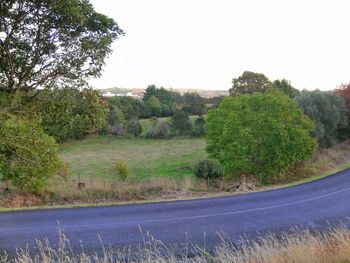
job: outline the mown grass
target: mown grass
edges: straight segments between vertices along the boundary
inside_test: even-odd
[[[159,140],[153,140],[138,138],[128,139],[105,135],[91,138],[66,144],[61,146],[60,153],[61,158],[67,163],[70,173],[74,176],[82,178],[95,178],[112,179],[117,176],[112,170],[113,161],[118,159],[123,160],[127,163],[130,171],[129,179],[135,180],[143,180],[152,177],[167,177],[175,179],[179,179],[187,177],[194,177],[191,168],[196,161],[206,158],[205,145],[205,140],[202,138]]]

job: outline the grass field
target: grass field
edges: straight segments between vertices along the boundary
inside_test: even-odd
[[[139,138],[127,139],[114,136],[99,136],[62,145],[60,149],[60,155],[64,161],[68,164],[71,175],[86,178],[96,178],[113,179],[117,175],[111,170],[113,162],[118,159],[126,161],[130,172],[129,178],[141,180],[151,177],[167,177],[175,179],[180,179],[189,176],[193,176],[191,169],[192,165],[197,161],[206,157],[205,148],[205,142],[203,138],[180,139],[162,140],[152,140]]]

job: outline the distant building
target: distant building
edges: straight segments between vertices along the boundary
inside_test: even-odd
[[[116,94],[117,97],[133,97],[138,98],[139,96],[134,94],[131,92],[126,92],[128,93],[124,93]]]
[[[133,92],[119,93],[115,94],[110,92],[108,92],[101,95],[104,97],[130,97],[139,98],[139,96],[135,94],[131,93]]]
[[[116,95],[110,92],[106,92],[108,93],[102,94],[102,97],[115,97]]]

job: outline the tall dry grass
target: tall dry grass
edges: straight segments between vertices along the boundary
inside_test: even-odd
[[[296,230],[292,233],[286,234],[278,238],[272,235],[261,237],[256,241],[252,242],[243,239],[238,247],[224,241],[211,252],[197,246],[187,244],[180,247],[168,247],[157,240],[151,238],[142,245],[134,249],[126,248],[113,249],[104,247],[101,240],[101,248],[99,252],[85,252],[83,247],[79,253],[74,253],[70,246],[69,241],[61,232],[59,236],[59,248],[53,249],[47,240],[37,242],[38,251],[34,254],[27,249],[22,250],[18,250],[15,256],[11,257],[3,253],[0,257],[0,263],[18,262],[23,263],[56,262],[63,263],[75,263],[82,262],[87,263],[94,262],[98,263],[131,262],[159,262],[170,263],[181,262],[185,263],[190,262],[200,263],[209,262],[264,263],[327,263],[350,262],[350,231],[345,226],[322,233],[317,233],[306,230]]]

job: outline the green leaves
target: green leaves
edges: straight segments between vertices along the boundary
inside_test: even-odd
[[[39,194],[47,184],[48,180],[61,168],[62,163],[58,157],[58,148],[53,138],[45,134],[37,120],[21,117],[16,117],[12,115],[8,115],[4,118],[4,113],[0,112],[3,117],[0,126],[0,173],[2,176],[1,180],[10,180],[14,186],[18,186],[21,190]]]
[[[264,93],[254,93],[250,95],[237,95],[233,97],[224,98],[219,107],[215,110],[208,113],[207,120],[207,150],[211,157],[218,159],[224,166],[227,173],[235,176],[242,174],[251,174],[265,178],[279,174],[289,168],[298,161],[304,160],[310,158],[313,154],[317,146],[316,142],[311,138],[310,133],[314,127],[313,122],[306,116],[302,112],[298,107],[297,103],[281,93],[275,90],[269,90]]]
[[[29,91],[47,87],[72,85],[73,86],[80,86],[85,83],[86,78],[99,76],[106,57],[112,52],[111,43],[124,33],[114,20],[96,12],[87,0],[65,0],[55,1],[47,0],[43,1],[27,0],[19,1],[1,1],[0,6],[0,31],[3,35],[0,39],[0,91],[11,93],[21,90]]]

